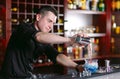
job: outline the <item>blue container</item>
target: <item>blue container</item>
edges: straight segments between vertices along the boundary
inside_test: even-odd
[[[95,73],[98,69],[98,60],[94,60],[90,61],[91,60],[85,60],[85,65],[84,66],[86,70],[91,71],[91,73]]]

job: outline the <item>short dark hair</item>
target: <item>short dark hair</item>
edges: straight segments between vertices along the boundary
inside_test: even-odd
[[[57,11],[54,7],[46,5],[45,6],[41,6],[37,11],[36,13],[39,14],[43,14],[43,16],[46,12],[50,11],[51,12],[56,16],[58,15]]]

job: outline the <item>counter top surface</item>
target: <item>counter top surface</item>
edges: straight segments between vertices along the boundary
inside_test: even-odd
[[[45,78],[48,79],[119,79],[120,77],[120,73],[119,68],[117,72],[106,73],[102,74],[93,74],[92,76],[88,77],[83,77],[75,76],[77,77],[72,77],[72,75],[65,75],[57,76],[49,78]]]
[[[119,79],[120,77],[120,72],[115,72],[117,73],[113,73],[100,76],[88,78],[86,79]]]
[[[116,73],[112,73],[104,75],[99,76],[87,77],[80,77],[76,76],[78,77],[73,77],[70,75],[63,75],[54,77],[44,78],[47,79],[119,79],[120,77],[120,72],[114,72]]]

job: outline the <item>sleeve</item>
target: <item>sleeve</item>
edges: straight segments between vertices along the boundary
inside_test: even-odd
[[[30,38],[31,38],[36,39],[34,38],[35,36],[35,35],[38,31],[37,30],[33,28],[31,24],[23,23],[21,23],[18,27],[16,31],[16,34],[17,38],[21,40],[21,41],[28,40]]]
[[[50,60],[54,63],[56,63],[56,58],[58,54],[62,54],[60,53],[53,47],[49,44],[47,45],[45,45],[45,50],[46,48],[45,53]]]

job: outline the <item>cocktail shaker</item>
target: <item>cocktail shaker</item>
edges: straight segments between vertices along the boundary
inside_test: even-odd
[[[77,36],[75,39],[76,42],[86,46],[86,45],[90,44],[90,38],[88,37],[83,37]]]

